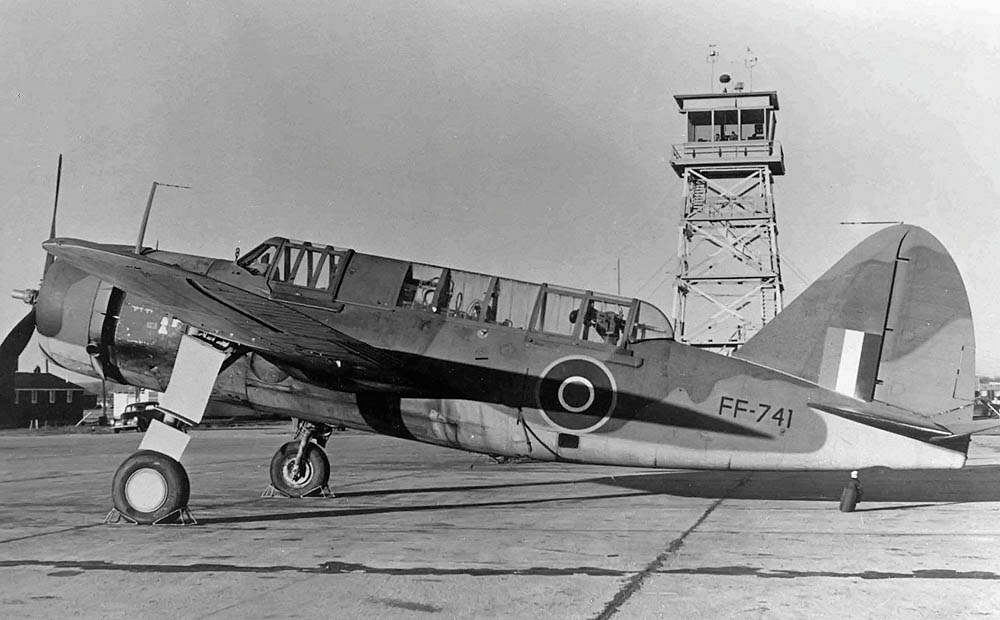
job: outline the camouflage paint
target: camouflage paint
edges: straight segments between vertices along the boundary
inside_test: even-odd
[[[386,306],[389,292],[371,292],[378,305],[332,300],[325,304],[295,304],[266,298],[266,283],[230,262],[171,254],[172,263],[197,266],[189,272],[106,246],[64,239],[45,244],[50,252],[125,289],[135,289],[156,300],[147,304],[126,300],[111,349],[123,376],[162,384],[169,377],[177,334],[170,331],[191,325],[256,350],[259,357],[242,360],[220,376],[213,396],[321,422],[332,423],[473,451],[543,459],[639,466],[750,469],[827,469],[884,466],[903,468],[961,467],[966,457],[962,447],[930,441],[927,434],[949,435],[925,416],[965,402],[962,395],[972,374],[972,326],[961,278],[944,248],[924,230],[902,225],[880,231],[851,251],[743,348],[737,358],[726,358],[665,339],[635,342],[627,348],[417,310]],[[837,367],[856,373],[853,393],[839,394],[827,378],[835,351],[830,330],[860,334],[857,362]],[[873,341],[879,346],[878,364],[871,362]]]

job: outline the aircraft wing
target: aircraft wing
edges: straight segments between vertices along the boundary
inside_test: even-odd
[[[319,357],[365,367],[390,370],[400,365],[395,356],[344,334],[292,306],[202,275],[134,253],[121,246],[108,246],[75,239],[58,238],[46,242],[42,245],[50,254],[125,291],[150,300],[185,323],[229,341],[290,360]]]

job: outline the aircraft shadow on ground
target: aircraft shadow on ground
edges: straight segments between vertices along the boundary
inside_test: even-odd
[[[304,519],[345,517],[369,514],[401,513],[460,509],[478,509],[563,502],[582,502],[613,499],[626,501],[630,498],[651,495],[714,499],[837,502],[849,476],[847,471],[794,472],[671,471],[555,481],[485,485],[464,485],[384,490],[356,491],[336,494],[340,498],[428,493],[460,493],[473,491],[496,490],[489,498],[477,495],[477,501],[435,502],[431,504],[307,510],[291,510],[265,514],[199,519],[205,525],[246,523]],[[960,470],[903,470],[873,469],[860,472],[864,495],[861,510],[883,511],[927,507],[942,504],[1000,501],[1000,465],[966,467]],[[577,484],[596,484],[614,487],[623,492],[593,495],[584,495],[555,492],[546,497],[527,499],[507,499],[502,491],[522,487],[571,486]],[[870,508],[863,506],[873,502],[886,503],[900,502],[908,505]]]
[[[323,510],[287,511],[269,514],[260,514],[231,517],[217,517],[198,518],[199,524],[207,525],[245,523],[320,518],[347,517],[393,513],[406,513],[449,510],[483,509],[535,505],[559,502],[582,502],[598,500],[621,499],[645,495],[640,491],[623,492],[599,495],[566,496],[558,495],[533,499],[517,499],[507,500],[439,503],[416,505],[390,506],[327,509]]]
[[[351,490],[349,491],[335,490],[336,496],[341,498],[360,497],[372,497],[398,495],[407,495],[425,493],[447,493],[473,491],[510,489],[553,486],[568,485],[581,482],[602,482],[610,479],[601,477],[592,479],[576,480],[559,480],[528,482],[490,484],[421,487],[394,489]]]
[[[847,471],[787,472],[698,471],[627,475],[594,480],[601,483],[650,493],[689,497],[763,500],[838,501],[849,477]],[[955,503],[1000,501],[1000,465],[967,467],[960,470],[896,470],[882,469],[862,470],[860,475],[863,491],[863,502],[908,502]]]
[[[771,500],[837,501],[849,477],[848,471],[814,471],[792,472],[760,471],[670,471],[587,478],[583,479],[509,483],[340,491],[336,493],[338,497],[363,497],[496,490],[592,483],[607,485],[648,493],[686,497]],[[860,475],[865,502],[983,502],[1000,501],[1000,465],[969,466],[960,470],[894,470],[882,468],[862,470]]]

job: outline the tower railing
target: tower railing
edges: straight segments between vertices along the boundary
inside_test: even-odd
[[[673,145],[671,165],[675,168],[679,165],[708,165],[718,163],[743,163],[749,161],[767,163],[774,173],[780,174],[784,173],[783,162],[783,152],[780,142],[774,141],[750,140],[737,141],[697,142]]]

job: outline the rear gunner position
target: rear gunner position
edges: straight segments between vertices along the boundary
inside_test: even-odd
[[[136,453],[121,465],[114,479],[114,504],[122,514],[142,524],[177,518],[188,502],[188,477],[180,462],[190,436],[185,430],[199,423],[209,400],[301,419],[298,437],[278,450],[270,468],[274,488],[295,497],[325,488],[331,469],[323,448],[334,424],[491,455],[640,467],[766,470],[848,470],[879,466],[909,469],[962,467],[972,433],[990,424],[972,423],[974,337],[964,285],[951,257],[933,236],[913,226],[895,226],[875,234],[851,251],[731,358],[676,343],[663,312],[641,300],[359,253],[348,249],[274,237],[236,262],[63,238],[50,239],[43,247],[53,257],[31,311],[3,345],[18,350],[35,325],[48,358],[70,369],[164,392],[158,406],[163,420],[153,420]]]

